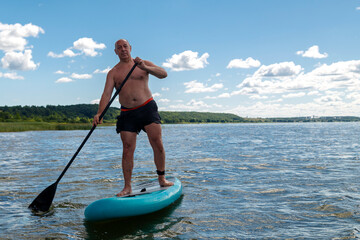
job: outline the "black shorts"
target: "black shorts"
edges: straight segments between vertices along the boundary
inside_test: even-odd
[[[118,134],[122,131],[126,131],[135,132],[139,134],[141,130],[145,131],[144,127],[152,123],[156,123],[160,124],[161,120],[156,102],[152,100],[145,105],[140,107],[133,110],[128,109],[123,107],[121,113],[117,118],[117,126],[116,130]]]

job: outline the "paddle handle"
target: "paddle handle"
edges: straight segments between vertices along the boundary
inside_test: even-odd
[[[72,163],[75,159],[78,154],[89,138],[95,129],[97,125],[93,125],[93,126],[75,153],[62,172],[58,178],[55,183],[59,183],[62,178]],[[117,90],[104,109],[99,117],[99,122],[102,119],[112,103],[115,99],[130,76],[136,67],[138,63],[135,62],[133,66]]]

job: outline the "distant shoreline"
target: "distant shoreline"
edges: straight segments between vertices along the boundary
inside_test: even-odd
[[[78,105],[55,106],[49,105],[45,107],[43,106],[0,106],[0,132],[12,132],[42,130],[82,130],[91,129],[93,116],[97,113],[98,108],[98,104],[76,104]],[[234,114],[228,113],[195,112],[159,111],[163,124],[192,124],[215,123],[267,123],[322,122],[360,122],[360,117],[347,116],[311,117],[268,118],[245,118]],[[104,117],[104,124],[111,125],[115,125],[117,116],[120,115],[120,109],[115,107],[110,107]]]
[[[0,122],[0,132],[14,132],[37,131],[46,131],[69,130],[89,130],[92,128],[92,124],[88,123],[67,123],[45,122],[37,122],[31,121],[25,122],[20,121],[16,122]],[[312,119],[308,119],[304,117],[305,118],[246,118],[241,122],[226,122],[226,124],[237,123],[260,123],[258,124],[265,123],[310,123],[333,122],[360,122],[360,118],[356,117],[328,117]],[[225,122],[194,122],[185,122],[169,123],[163,122],[163,124],[220,124],[224,124]],[[99,125],[99,127],[110,126],[115,126],[115,123],[108,123],[110,122]]]

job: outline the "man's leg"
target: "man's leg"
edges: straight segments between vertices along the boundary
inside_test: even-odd
[[[154,154],[154,160],[157,170],[161,171],[165,171],[165,151],[163,146],[161,125],[156,123],[152,123],[144,127],[146,131],[150,144],[152,147]],[[158,176],[159,184],[162,186],[171,186],[174,184],[171,182],[166,180],[164,175],[160,175]]]
[[[134,153],[136,146],[136,141],[137,133],[133,132],[123,131],[120,132],[122,142],[123,144],[122,166],[122,167],[125,184],[124,188],[121,192],[117,194],[117,196],[121,196],[132,193],[131,183],[131,179],[134,162]]]

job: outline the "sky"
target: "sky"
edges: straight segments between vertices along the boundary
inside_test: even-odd
[[[360,116],[360,0],[226,0],[222,1],[208,0],[140,0],[136,1],[110,0],[99,1],[83,0],[40,0],[2,0],[0,4],[0,106],[29,106],[64,105],[98,103],[103,90],[107,72],[120,61],[114,52],[114,43],[119,39],[126,38],[132,46],[132,56],[148,60],[168,71],[168,77],[162,80],[150,75],[149,85],[160,111],[190,111],[234,113],[242,117]],[[112,106],[121,107],[117,101]]]

